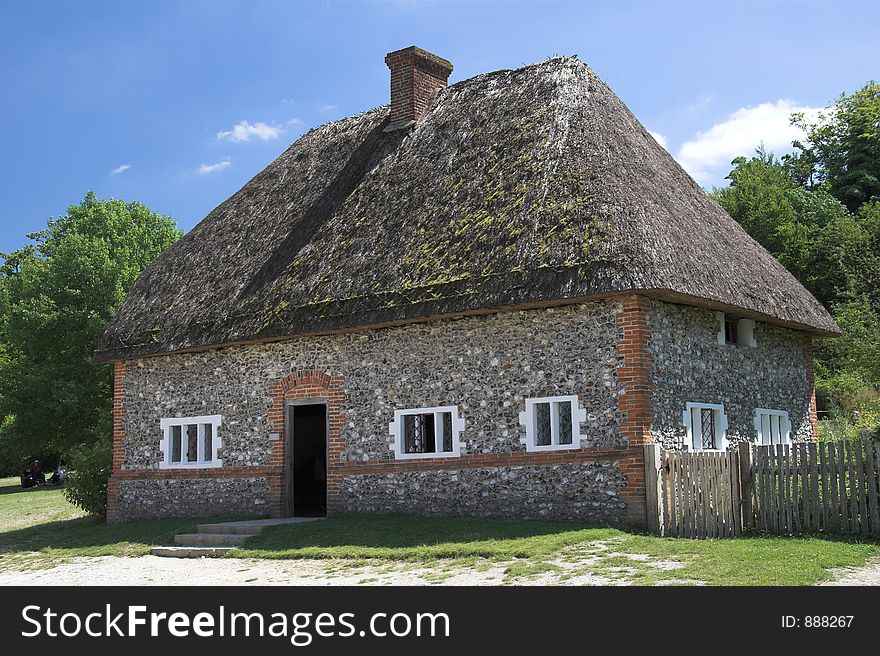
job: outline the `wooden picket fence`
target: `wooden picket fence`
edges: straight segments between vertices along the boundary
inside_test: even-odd
[[[744,500],[743,520],[746,526],[774,533],[824,532],[829,533],[850,533],[864,535],[880,535],[880,506],[878,502],[878,477],[880,473],[880,449],[869,440],[756,447],[751,455],[750,496]]]
[[[807,532],[846,533],[879,536],[880,529],[880,447],[867,440],[756,447],[742,442],[737,451],[696,453],[661,451],[657,445],[645,445],[647,509],[649,529],[658,534],[682,537],[703,538],[736,536],[749,529],[782,534]]]
[[[742,534],[741,509],[741,498],[737,457],[736,452],[699,452],[693,453],[664,451],[661,456],[663,462],[657,472],[656,485],[648,485],[648,491],[657,490],[656,496],[659,503],[658,522],[663,534],[691,538],[724,537],[736,536]],[[649,498],[648,507],[653,505]]]

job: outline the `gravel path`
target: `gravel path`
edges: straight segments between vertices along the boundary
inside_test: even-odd
[[[511,573],[510,569],[528,567],[528,561],[504,562],[481,560],[469,566],[454,561],[440,560],[425,564],[389,561],[366,561],[311,559],[278,560],[218,558],[128,557],[109,556],[76,558],[46,569],[0,570],[0,586],[53,584],[90,585],[97,581],[109,585],[354,585],[628,585],[639,568],[673,570],[682,567],[679,562],[650,559],[646,556],[619,554],[598,543],[583,551],[565,554],[557,560],[548,561],[548,567]],[[594,572],[602,551],[608,556],[630,558],[633,566],[621,565]],[[673,579],[662,582],[700,584],[695,581],[677,581]]]
[[[106,585],[130,586],[157,585],[299,585],[303,586],[378,585],[630,585],[625,571],[614,577],[589,572],[590,558],[554,562],[563,572],[541,572],[534,575],[510,577],[506,572],[511,563],[480,560],[474,567],[464,567],[449,561],[440,561],[427,565],[393,562],[367,563],[363,561],[307,559],[283,560],[212,558],[190,559],[149,556],[133,557],[102,556],[77,558],[50,568],[0,571],[0,586],[55,584],[90,585],[98,581]],[[834,578],[819,585],[880,586],[880,558],[874,558],[863,568],[843,568],[834,572]],[[658,569],[675,569],[680,566],[674,562],[654,561],[649,564]],[[675,579],[658,582],[663,585],[680,583],[697,584],[701,582]]]
[[[832,586],[880,586],[880,558],[876,558],[870,560],[866,566],[861,568],[844,568],[835,571],[835,577],[830,581],[824,582],[819,585]]]
[[[504,577],[505,564],[494,563],[477,568],[453,568],[444,572],[442,561],[428,568],[404,563],[360,564],[348,561],[318,560],[276,560],[201,558],[196,559],[149,556],[138,557],[81,557],[48,569],[0,572],[0,585],[36,585],[60,582],[67,585],[88,585],[98,581],[110,585],[349,585],[365,584],[386,585],[427,585],[441,583],[448,585],[500,585]]]

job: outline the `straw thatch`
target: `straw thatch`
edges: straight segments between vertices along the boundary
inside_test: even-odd
[[[103,361],[226,344],[516,306],[528,306],[636,290],[665,299],[726,309],[822,335],[839,332],[826,310],[767,252],[753,240],[678,165],[596,75],[576,58],[555,58],[540,64],[479,76],[453,85],[439,94],[426,117],[411,130],[386,132],[387,106],[311,130],[161,256],[141,275],[104,335],[95,357]]]

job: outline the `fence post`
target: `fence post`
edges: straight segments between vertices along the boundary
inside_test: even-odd
[[[739,459],[739,479],[740,483],[739,488],[742,505],[742,516],[743,528],[752,527],[754,519],[752,499],[753,499],[753,473],[751,447],[751,443],[747,441],[741,441],[738,445]]]
[[[661,450],[658,444],[645,444],[644,449],[646,500],[647,527],[649,532],[659,535],[663,535],[665,527],[663,525],[662,493],[660,486]]]

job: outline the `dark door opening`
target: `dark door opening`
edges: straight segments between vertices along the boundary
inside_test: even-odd
[[[324,402],[313,403],[290,405],[288,411],[289,442],[287,451],[288,455],[287,469],[288,473],[288,497],[287,501],[288,513],[294,516],[326,516],[327,432],[327,407]]]

